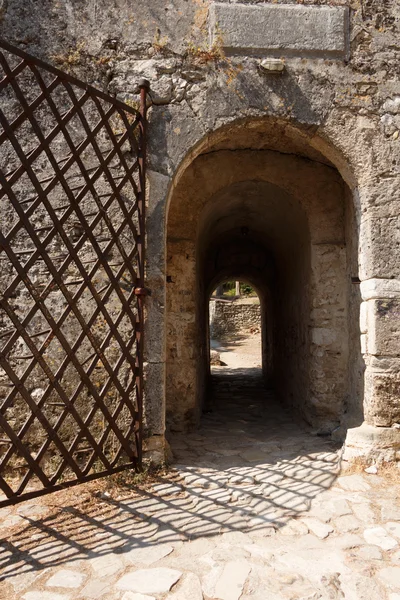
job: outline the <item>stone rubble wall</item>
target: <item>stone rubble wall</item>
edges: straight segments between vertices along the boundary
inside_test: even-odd
[[[247,332],[254,327],[261,327],[261,308],[260,304],[252,304],[238,300],[230,302],[214,300],[210,300],[210,337],[213,339],[218,339],[223,336],[236,333]]]

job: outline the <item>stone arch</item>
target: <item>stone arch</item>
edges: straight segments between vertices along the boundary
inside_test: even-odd
[[[204,308],[198,298],[204,298],[202,264],[208,251],[204,231],[210,231],[224,216],[224,201],[240,205],[241,199],[252,196],[253,224],[260,221],[264,209],[268,206],[267,214],[275,219],[276,231],[268,230],[266,223],[263,231],[254,231],[253,240],[269,248],[271,260],[280,262],[280,272],[290,281],[289,270],[282,267],[283,263],[289,264],[291,255],[303,267],[292,271],[292,293],[287,292],[285,298],[295,298],[293,279],[298,278],[299,271],[308,272],[296,284],[301,292],[303,319],[295,318],[297,325],[292,327],[300,341],[289,353],[304,358],[292,385],[303,390],[301,401],[295,399],[295,391],[282,388],[280,395],[315,426],[331,428],[338,425],[345,413],[353,412],[353,421],[362,421],[358,318],[354,321],[353,316],[358,314],[359,298],[350,278],[358,279],[356,212],[349,187],[330,160],[316,148],[316,141],[308,129],[296,129],[290,124],[276,122],[276,127],[272,132],[270,119],[255,119],[235,123],[220,129],[199,143],[188,155],[179,168],[169,194],[166,236],[167,291],[166,296],[167,348],[166,353],[167,369],[166,390],[167,412],[171,428],[189,428],[198,422],[205,388],[202,384],[206,372],[204,343],[200,341]],[[292,248],[285,222],[290,224],[290,215],[297,246]],[[335,310],[324,310],[322,305],[334,297]],[[289,350],[285,344],[278,352],[283,356]],[[326,288],[326,277],[330,270],[333,274]],[[281,239],[286,230],[286,247]],[[283,336],[287,342],[289,333]]]

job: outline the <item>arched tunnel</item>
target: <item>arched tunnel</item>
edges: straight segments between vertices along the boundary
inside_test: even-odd
[[[262,313],[262,365],[265,383],[274,389],[276,398],[316,429],[332,431],[344,418],[358,420],[360,412],[358,300],[351,282],[357,272],[356,220],[349,190],[337,170],[322,156],[307,157],[298,153],[240,148],[220,148],[197,157],[184,171],[171,196],[168,217],[167,257],[167,361],[166,394],[167,425],[170,430],[185,431],[198,425],[202,410],[208,404],[210,370],[209,362],[208,303],[212,290],[224,279],[249,280],[259,293]]]
[[[285,362],[293,357],[292,372],[302,389],[306,388],[306,367],[303,363],[308,341],[308,332],[302,316],[308,309],[308,282],[310,265],[308,227],[304,213],[288,194],[275,185],[266,182],[246,181],[229,186],[212,199],[203,212],[199,225],[198,242],[198,292],[199,304],[198,321],[201,332],[207,330],[207,308],[204,303],[217,282],[225,278],[249,280],[258,291],[262,313],[262,366],[266,383],[278,390],[281,397],[293,393],[286,389]],[[206,345],[200,354],[207,356],[207,339],[203,334],[202,339]]]

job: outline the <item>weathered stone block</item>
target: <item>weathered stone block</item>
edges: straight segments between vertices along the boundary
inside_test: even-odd
[[[369,218],[362,222],[360,226],[360,278],[363,280],[375,279],[392,280],[400,280],[400,255],[399,251],[400,237],[400,221],[398,215],[391,215],[391,216],[379,218]],[[395,200],[392,204],[396,205]]]
[[[370,300],[368,303],[367,317],[368,325],[368,353],[376,355],[393,356],[400,356],[400,330],[399,326],[400,320],[400,300],[392,299],[380,299],[378,300]]]
[[[210,35],[212,44],[220,35],[225,50],[234,54],[309,56],[345,59],[348,51],[348,9],[343,7],[309,7],[290,5],[274,5],[268,4],[253,6],[238,4],[214,3],[210,10]]]
[[[364,422],[361,426],[348,429],[346,439],[343,460],[349,461],[361,456],[373,461],[377,458],[383,460],[393,460],[395,453],[400,447],[400,430],[392,428],[380,427],[375,427]]]
[[[362,281],[360,287],[362,298],[366,301],[374,299],[381,299],[400,298],[400,280],[396,279],[379,279],[373,278]]]
[[[383,373],[374,372],[368,369],[365,376],[365,418],[368,423],[380,427],[390,427],[395,423],[400,423],[400,373]]]

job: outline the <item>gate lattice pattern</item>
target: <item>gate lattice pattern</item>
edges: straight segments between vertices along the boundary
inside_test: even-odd
[[[3,494],[0,504],[5,505],[132,466],[139,467],[141,459],[142,377],[144,244],[145,88],[141,88],[141,109],[137,110],[0,41],[1,82],[0,140],[0,487]]]

